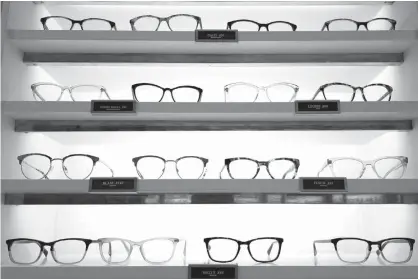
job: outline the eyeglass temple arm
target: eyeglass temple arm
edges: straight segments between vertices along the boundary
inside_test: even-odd
[[[405,163],[401,162],[399,164],[394,166],[393,168],[389,169],[383,177],[384,178],[385,178],[392,172],[398,169],[399,169],[399,168],[404,166],[404,164]]]
[[[42,255],[43,253],[46,258],[48,255],[48,250],[44,249],[46,248],[44,246],[42,249]],[[27,240],[18,241],[21,243],[27,243],[25,244],[30,243],[35,243],[32,241]]]
[[[219,174],[219,178],[222,179],[223,179],[222,176],[222,174],[224,170],[226,167],[226,165],[224,165]],[[232,178],[232,177],[231,176],[231,178]]]
[[[97,161],[99,162],[109,169],[111,173],[111,177],[114,177],[114,171],[102,160]]]
[[[322,31],[324,31],[326,28],[326,24],[324,24],[321,30]]]
[[[109,95],[104,87],[101,88],[101,92],[103,95],[103,92],[110,101],[111,99]]]
[[[47,176],[47,174],[35,167],[28,163],[24,161],[22,161],[22,163],[37,171],[43,175],[44,178],[45,176],[45,179],[49,179]]]
[[[313,243],[313,250],[315,258],[317,256],[317,252],[316,245],[317,244],[331,243],[331,240],[315,240]]]
[[[389,95],[392,93],[388,92],[386,93],[382,96],[382,97],[377,100],[377,101],[381,101]]]
[[[287,175],[288,174],[294,171],[295,170],[295,166],[293,164],[284,174],[282,178],[282,179],[286,179],[285,178]]]
[[[35,87],[33,90],[36,95],[43,101],[46,101],[38,92]]]
[[[318,94],[322,91],[318,89],[314,95],[312,99],[313,100],[315,100],[318,95]]]
[[[186,265],[187,261],[187,242],[186,240],[182,240],[184,241],[183,256],[184,256],[183,260],[183,264]]]
[[[329,165],[330,165],[331,161],[330,163],[330,160],[327,159],[327,160],[320,170],[318,171],[317,176],[318,177],[320,177],[320,173],[323,172],[325,168]]]
[[[200,177],[202,180],[204,178],[207,172],[207,166],[205,165],[202,175]]]

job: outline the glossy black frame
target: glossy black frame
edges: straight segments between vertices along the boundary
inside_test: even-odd
[[[172,99],[175,103],[176,101],[173,93],[176,89],[185,88],[190,88],[195,89],[198,93],[199,94],[198,99],[196,102],[197,103],[201,101],[203,89],[200,88],[195,86],[187,85],[178,86],[173,88],[165,88],[155,84],[149,83],[138,83],[132,85],[132,89],[133,99],[137,101],[137,102],[141,102],[137,97],[135,92],[136,88],[140,87],[141,86],[153,86],[158,88],[162,90],[162,94],[160,100],[157,102],[161,102],[164,97],[166,92],[169,91]]]
[[[6,240],[6,243],[10,260],[15,264],[24,265],[31,265],[37,263],[41,257],[43,253],[46,258],[48,255],[48,251],[44,247],[50,247],[51,254],[54,261],[60,264],[72,265],[79,263],[84,260],[89,247],[94,241],[90,239],[78,238],[69,238],[61,239],[51,242],[44,242],[39,240],[26,238],[18,238],[14,239],[10,239]],[[72,240],[80,241],[84,242],[86,246],[85,251],[81,260],[74,262],[68,263],[60,262],[56,257],[54,246],[57,242],[67,241]],[[12,254],[11,249],[14,242],[17,241],[29,241],[35,243],[40,247],[39,254],[35,261],[28,263],[22,263],[15,261]]]
[[[146,31],[144,30],[137,30],[134,25],[135,25],[135,22],[142,18],[148,17],[158,19],[158,24],[155,30],[153,31],[158,31],[159,28],[162,22],[166,22],[171,32],[172,31],[176,31],[171,28],[170,24],[170,20],[175,17],[184,16],[190,17],[195,19],[196,21],[196,26],[194,30],[197,30],[200,25],[200,29],[203,29],[202,25],[202,21],[200,17],[188,14],[176,14],[168,17],[159,17],[152,15],[144,15],[133,18],[129,20],[131,27],[132,31]]]
[[[112,30],[116,31],[117,30],[115,22],[100,18],[88,18],[81,20],[74,20],[70,18],[63,16],[47,16],[49,17],[44,17],[40,19],[41,22],[44,29],[45,30],[49,30],[46,24],[47,20],[53,18],[63,18],[68,20],[72,22],[71,28],[68,30],[72,30],[75,25],[75,24],[79,24],[82,31],[83,30],[83,23],[90,20],[98,20],[107,22],[110,26],[110,29],[108,30]]]
[[[282,244],[285,240],[283,238],[271,237],[264,237],[252,239],[244,242],[242,241],[231,238],[223,237],[213,237],[211,238],[204,238],[204,242],[206,246],[207,253],[210,259],[211,260],[215,262],[222,263],[227,263],[231,262],[235,260],[239,254],[242,245],[247,245],[247,249],[250,255],[253,260],[259,263],[270,263],[276,261],[279,257],[281,252]],[[210,247],[209,243],[211,240],[215,240],[217,239],[221,239],[235,241],[237,244],[237,250],[236,254],[233,259],[226,261],[220,261],[213,259],[210,253]],[[251,252],[250,244],[255,241],[257,240],[261,240],[263,239],[267,239],[276,240],[279,246],[279,248],[278,252],[276,256],[270,260],[266,261],[262,261],[255,259]],[[274,244],[274,242],[270,247],[267,252],[270,257],[270,255],[271,251]]]
[[[337,238],[326,240],[318,240],[313,242],[314,256],[317,257],[317,250],[315,244],[318,243],[332,243],[339,259],[344,262],[349,263],[363,263],[367,261],[370,256],[373,245],[377,245],[379,249],[377,253],[380,257],[380,254],[384,260],[390,263],[397,264],[405,263],[409,261],[412,257],[415,240],[411,238],[407,238],[399,237],[389,238],[378,241],[371,241],[364,239],[360,238],[348,237],[343,237],[341,238]],[[368,244],[368,252],[364,260],[360,261],[356,261],[354,262],[343,260],[338,251],[338,242],[342,241],[345,240],[357,240],[365,242]],[[407,260],[398,262],[390,261],[385,257],[383,251],[385,246],[384,242],[392,241],[394,240],[400,240],[408,242],[410,247],[410,251],[409,256]]]
[[[267,170],[268,173],[272,179],[281,179],[273,177],[269,170],[269,164],[274,161],[283,160],[289,161],[293,163],[295,167],[295,173],[293,177],[290,179],[294,179],[297,175],[300,164],[300,163],[299,159],[283,157],[279,158],[275,158],[268,161],[259,161],[251,158],[243,157],[236,157],[234,158],[227,158],[226,157],[224,166],[226,166],[229,176],[233,179],[234,179],[230,171],[230,164],[231,162],[244,159],[245,160],[249,160],[254,162],[257,163],[257,171],[253,177],[250,179],[252,179],[256,178],[260,170],[260,166],[265,166]]]
[[[269,29],[269,25],[276,23],[281,23],[289,25],[292,29],[292,31],[296,31],[297,27],[297,25],[286,21],[275,21],[263,24],[252,20],[244,19],[241,19],[237,20],[231,21],[227,23],[227,29],[231,30],[233,25],[234,24],[238,22],[249,22],[258,25],[258,31],[260,31],[263,26],[267,31],[271,31]]]
[[[332,22],[337,21],[347,21],[355,23],[357,25],[357,29],[352,31],[358,31],[361,26],[363,26],[367,29],[365,30],[369,30],[367,24],[373,21],[380,20],[387,20],[390,24],[391,22],[391,28],[387,30],[395,30],[396,26],[396,20],[388,18],[375,18],[371,20],[363,22],[357,21],[351,19],[343,18],[338,18],[336,19],[330,20],[325,22],[321,30],[322,31],[330,31],[329,28],[329,26]],[[340,31],[338,30],[330,30],[333,31]]]
[[[393,89],[392,87],[386,84],[380,83],[374,83],[361,87],[356,87],[349,84],[338,82],[334,82],[332,83],[328,83],[320,86],[319,88],[314,95],[312,99],[313,100],[315,100],[317,96],[318,96],[321,92],[325,100],[328,100],[325,95],[325,93],[324,89],[325,89],[330,86],[337,85],[347,86],[353,89],[352,97],[351,98],[351,103],[355,98],[357,90],[360,90],[362,97],[365,102],[369,102],[364,94],[364,89],[368,87],[375,86],[381,86],[385,88],[388,92],[383,95],[378,101],[383,101],[382,99],[386,98],[388,95],[389,97],[387,101],[391,101]]]

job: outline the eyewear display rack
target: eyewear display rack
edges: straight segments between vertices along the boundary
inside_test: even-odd
[[[8,13],[15,3],[2,3],[2,79],[19,81],[18,70],[29,76],[30,67],[52,65],[73,67],[84,66],[142,65],[155,64],[166,66],[176,64],[281,66],[286,65],[304,65],[385,66],[404,67],[405,83],[403,90],[415,90],[418,67],[418,30],[351,32],[239,32],[239,43],[195,43],[195,32],[68,31],[16,30],[7,28]],[[400,131],[408,134],[409,150],[414,161],[418,161],[418,130],[418,98],[414,101],[398,101],[375,103],[341,103],[341,113],[336,115],[295,115],[295,103],[254,103],[248,104],[220,103],[136,103],[137,113],[122,115],[91,115],[89,103],[63,102],[2,101],[2,150],[14,147],[9,141],[13,134],[37,132],[134,131],[254,131],[349,130],[353,131],[370,130]],[[89,180],[44,180],[2,179],[2,206],[68,204],[238,204],[242,203],[267,204],[418,204],[418,179],[379,179],[347,180],[348,191],[344,193],[317,193],[301,192],[299,180],[258,180],[256,188],[253,180],[223,180],[215,179],[193,180],[138,180],[138,193],[123,195],[102,194],[93,196],[89,191]],[[83,278],[120,279],[188,279],[188,266],[30,266],[2,265],[1,274],[3,279],[79,279]],[[364,266],[354,265],[332,266],[239,266],[239,279],[277,279],[417,279],[418,265],[390,266]],[[293,5],[289,3],[248,1],[244,2],[228,1],[220,5],[247,6]],[[143,5],[218,5],[218,2],[174,1],[164,4],[147,0]],[[55,3],[55,4],[94,5],[128,5],[122,2],[85,2]],[[315,3],[293,2],[295,6],[312,5],[329,5],[323,2]],[[355,5],[391,5],[394,3],[359,2]],[[7,227],[10,220],[2,217],[2,228]],[[2,165],[8,164],[16,158],[3,158]],[[7,253],[2,240],[2,258],[7,257]],[[417,164],[411,164],[412,172],[418,173]],[[31,5],[54,5],[54,3],[34,3]],[[2,94],[11,87],[2,87]],[[347,1],[336,4],[350,5]],[[7,67],[15,69],[8,73]]]

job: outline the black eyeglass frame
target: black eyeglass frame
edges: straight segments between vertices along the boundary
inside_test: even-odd
[[[135,27],[135,22],[142,18],[154,18],[158,20],[159,21],[155,31],[159,31],[158,30],[162,22],[166,22],[168,27],[169,27],[170,31],[176,31],[171,28],[170,24],[170,20],[173,18],[183,16],[190,17],[196,20],[196,25],[195,30],[197,30],[200,25],[200,29],[203,29],[202,25],[202,21],[200,17],[198,16],[187,14],[177,14],[167,17],[159,17],[152,15],[144,15],[133,18],[129,20],[131,27],[132,31],[144,31],[142,30],[137,30]]]
[[[206,246],[207,253],[209,257],[213,262],[224,263],[228,263],[234,261],[238,256],[240,252],[242,244],[243,245],[247,245],[247,249],[250,255],[253,260],[259,263],[270,263],[276,261],[279,257],[281,252],[282,244],[285,240],[283,238],[271,237],[264,237],[252,239],[244,242],[242,241],[231,238],[223,237],[213,237],[211,238],[204,238],[204,242]],[[237,251],[233,259],[226,261],[221,261],[213,259],[210,253],[210,244],[209,244],[211,240],[217,240],[215,239],[219,239],[235,241],[237,244]],[[264,239],[276,240],[279,246],[277,255],[273,258],[269,260],[265,261],[262,261],[255,259],[251,251],[250,244],[255,241],[259,240],[263,240]],[[272,244],[266,252],[270,255],[271,250],[274,244],[273,242]]]
[[[286,21],[275,21],[264,24],[256,22],[256,21],[245,19],[241,19],[237,20],[231,21],[227,23],[227,30],[231,30],[233,25],[234,24],[238,22],[247,22],[256,24],[258,27],[258,31],[260,31],[263,26],[267,31],[271,31],[269,29],[269,25],[277,23],[280,23],[289,25],[292,29],[292,31],[296,31],[297,27],[297,25]]]
[[[149,83],[138,83],[132,85],[132,89],[133,99],[137,101],[137,102],[141,102],[137,97],[135,91],[138,87],[143,86],[153,86],[158,88],[162,90],[162,94],[160,99],[158,102],[162,101],[164,97],[166,92],[169,91],[172,99],[175,103],[176,101],[173,92],[174,91],[178,89],[185,88],[190,88],[196,90],[198,93],[198,98],[196,102],[201,102],[202,95],[203,91],[204,90],[200,88],[195,86],[187,85],[178,86],[173,88],[165,88],[155,84]]]
[[[368,21],[363,22],[357,21],[351,19],[343,18],[338,18],[336,19],[330,20],[325,22],[321,30],[322,31],[331,31],[329,30],[329,26],[332,22],[339,21],[348,21],[356,24],[357,25],[357,29],[352,31],[358,31],[361,26],[364,26],[369,32],[368,25],[369,23],[378,20],[384,20],[388,21],[391,25],[391,28],[386,31],[393,30],[395,30],[396,26],[396,20],[388,18],[375,18]],[[337,31],[339,30],[334,30]]]
[[[71,21],[72,24],[69,30],[72,30],[75,25],[78,24],[80,25],[81,30],[84,30],[83,25],[84,22],[92,20],[98,20],[103,21],[109,23],[110,27],[109,31],[110,30],[112,30],[116,31],[117,30],[116,25],[116,23],[112,21],[100,18],[88,18],[81,20],[74,20],[70,18],[63,16],[47,16],[49,17],[44,17],[40,19],[41,22],[44,29],[45,30],[51,30],[47,27],[46,23],[48,19],[59,18],[63,18],[68,20]]]

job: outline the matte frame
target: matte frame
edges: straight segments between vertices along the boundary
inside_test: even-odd
[[[172,18],[177,17],[184,16],[194,18],[196,21],[196,28],[193,30],[197,30],[200,25],[200,29],[203,29],[202,24],[202,19],[198,16],[187,14],[176,14],[166,17],[160,17],[152,15],[144,15],[133,18],[129,20],[129,22],[131,26],[132,31],[146,32],[148,31],[142,30],[138,30],[135,28],[135,24],[139,19],[148,17],[157,19],[159,21],[157,26],[155,30],[152,31],[158,31],[159,28],[162,22],[166,22],[171,32],[172,31],[176,31],[171,28],[170,23],[169,23]]]
[[[232,28],[233,24],[237,23],[238,22],[247,22],[255,24],[259,27],[257,32],[259,32],[263,26],[267,31],[272,32],[278,32],[276,31],[270,31],[269,29],[269,25],[277,23],[280,23],[288,25],[292,28],[292,31],[281,31],[284,32],[293,32],[297,30],[297,25],[290,22],[284,21],[274,21],[267,23],[263,24],[252,20],[246,19],[240,19],[232,21],[231,21],[227,23],[227,30],[233,29]]]
[[[133,99],[138,102],[142,102],[137,97],[135,92],[136,88],[140,87],[141,86],[153,86],[162,90],[162,94],[160,99],[158,102],[162,101],[164,97],[166,92],[169,91],[173,102],[176,102],[175,97],[174,99],[173,91],[180,88],[190,88],[194,89],[198,92],[199,96],[198,95],[198,100],[194,102],[185,102],[188,103],[197,103],[201,102],[202,95],[203,91],[203,89],[195,86],[189,85],[183,85],[171,88],[165,88],[153,83],[136,83],[138,84],[134,84],[130,87],[132,88]]]

